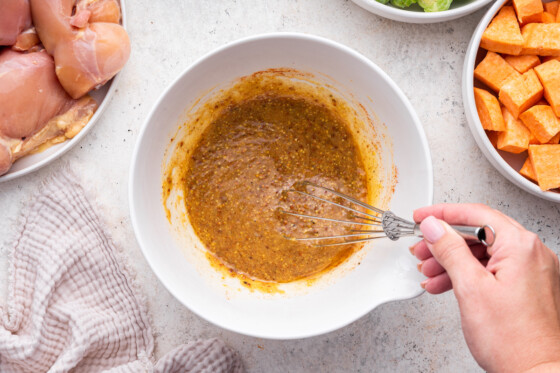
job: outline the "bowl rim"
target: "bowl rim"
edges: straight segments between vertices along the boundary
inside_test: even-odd
[[[76,136],[61,143],[59,148],[55,152],[33,164],[20,170],[2,175],[0,175],[0,183],[10,181],[34,172],[51,163],[68,152],[84,138],[92,129],[106,109],[113,97],[117,89],[121,79],[121,69],[113,78],[104,84],[110,84],[106,93],[97,109],[88,122]],[[119,0],[121,11],[121,25],[128,33],[126,22],[127,18],[126,13],[125,0]]]
[[[491,143],[483,129],[476,108],[474,97],[474,67],[475,61],[479,48],[482,34],[490,22],[501,8],[508,0],[498,0],[487,12],[482,18],[474,32],[468,47],[465,57],[463,69],[463,77],[462,92],[465,112],[471,133],[482,152],[491,164],[508,180],[525,191],[544,199],[555,202],[560,203],[560,193],[546,191],[542,191],[539,186],[528,180],[512,168],[501,156]]]
[[[418,285],[418,290],[410,295],[398,296],[389,300],[372,303],[371,307],[355,317],[312,332],[280,336],[271,334],[246,331],[208,316],[198,307],[183,300],[161,275],[161,271],[155,267],[154,263],[149,259],[149,249],[143,241],[139,219],[135,204],[136,186],[134,182],[139,168],[138,159],[141,150],[140,145],[159,106],[162,105],[170,91],[179,83],[190,70],[203,63],[209,58],[226,50],[247,43],[269,39],[297,39],[324,44],[329,47],[341,50],[362,61],[379,74],[379,76],[391,86],[412,117],[414,126],[418,129],[420,143],[427,160],[426,169],[428,185],[426,192],[426,199],[429,204],[433,203],[433,167],[431,155],[426,135],[419,119],[412,105],[406,96],[398,86],[383,70],[362,54],[344,45],[329,39],[310,34],[297,32],[274,32],[254,35],[229,42],[207,53],[196,60],[178,75],[164,90],[153,105],[138,134],[132,155],[128,182],[130,218],[137,242],[149,266],[160,282],[173,296],[177,301],[199,317],[223,329],[243,335],[259,338],[274,340],[289,340],[307,338],[325,334],[349,325],[381,305],[389,302],[415,298],[426,291]]]
[[[467,4],[449,10],[437,12],[419,12],[402,9],[384,4],[381,3],[375,0],[352,0],[353,2],[369,11],[384,17],[397,21],[415,23],[433,23],[447,21],[467,15],[491,3],[494,0],[475,0]]]

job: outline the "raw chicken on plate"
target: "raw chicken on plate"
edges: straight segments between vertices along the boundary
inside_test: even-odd
[[[50,146],[74,137],[88,122],[99,105],[88,93],[106,83],[122,69],[130,54],[130,43],[127,33],[119,23],[121,19],[120,4],[115,0],[0,0],[0,46],[0,72],[0,175],[6,173],[17,159],[31,153],[41,151]]]

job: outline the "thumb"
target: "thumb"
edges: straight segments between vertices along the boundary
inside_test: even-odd
[[[429,249],[434,257],[446,271],[450,277],[454,290],[462,288],[461,284],[468,283],[473,285],[473,281],[479,281],[483,278],[485,278],[488,273],[479,261],[473,255],[465,240],[460,236],[446,223],[430,215],[421,222],[420,228]]]

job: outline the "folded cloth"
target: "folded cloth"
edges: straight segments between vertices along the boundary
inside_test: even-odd
[[[34,372],[151,372],[162,373],[185,372],[243,372],[243,367],[236,353],[217,339],[200,341],[177,347],[154,364],[152,360],[154,341],[143,300],[134,285],[122,255],[108,236],[76,178],[67,172],[61,172],[46,183],[23,211],[17,236],[11,252],[7,307],[0,310],[0,373]]]

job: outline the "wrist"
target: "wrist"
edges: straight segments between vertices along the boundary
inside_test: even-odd
[[[560,372],[560,332],[558,335],[550,336],[543,336],[542,333],[538,340],[528,340],[526,345],[530,346],[521,353],[517,353],[517,359],[510,355],[507,361],[502,361],[503,365],[499,366],[495,366],[496,370],[492,371],[499,372],[536,373]],[[516,351],[522,351],[517,345]]]
[[[537,373],[560,372],[560,360],[556,360],[558,361],[553,361],[541,363],[525,371],[524,373]]]
[[[522,365],[520,371],[526,373],[535,373],[560,372],[560,331],[555,328],[551,328],[547,333],[545,332],[539,333],[539,337],[528,341],[528,343],[531,347],[527,348],[525,356],[523,360],[525,364]]]

